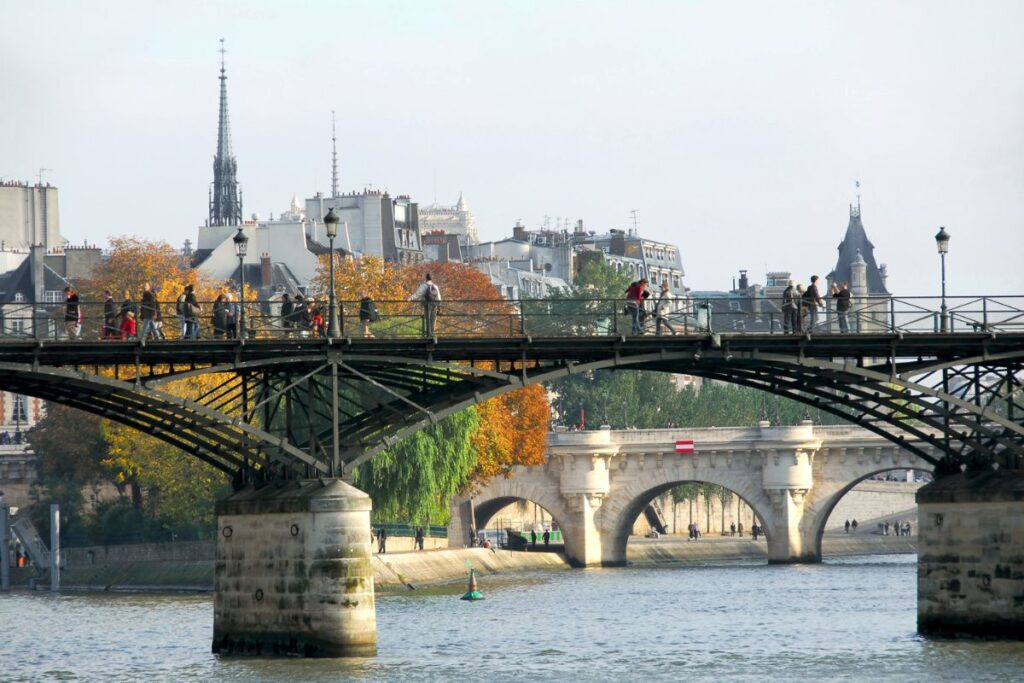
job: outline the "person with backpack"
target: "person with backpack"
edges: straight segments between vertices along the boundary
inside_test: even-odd
[[[364,338],[373,338],[374,336],[370,329],[370,324],[379,320],[379,314],[373,300],[364,289],[360,302],[359,313],[359,319],[362,325]]]
[[[433,337],[435,332],[435,325],[438,312],[438,308],[441,301],[441,294],[437,285],[433,283],[431,275],[429,273],[425,275],[425,280],[410,298],[409,301],[420,301],[423,309],[423,332],[425,337]]]

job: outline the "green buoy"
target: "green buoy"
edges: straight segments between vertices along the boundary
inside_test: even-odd
[[[470,567],[469,579],[467,592],[460,598],[463,600],[473,601],[478,600],[482,600],[485,598],[478,589],[477,583],[475,575],[475,570]],[[469,565],[468,560],[466,565]]]

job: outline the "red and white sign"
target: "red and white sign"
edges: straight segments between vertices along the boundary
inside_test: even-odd
[[[693,454],[695,450],[694,442],[691,438],[686,440],[677,440],[675,444],[675,452],[678,454]]]

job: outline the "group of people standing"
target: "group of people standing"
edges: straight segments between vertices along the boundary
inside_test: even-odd
[[[100,337],[105,340],[148,339],[146,338],[164,339],[163,324],[163,316],[155,294],[150,283],[144,283],[138,302],[134,299],[130,290],[123,290],[122,302],[118,303],[110,290],[104,290],[103,321]],[[71,292],[67,297],[67,309],[65,319],[67,324],[71,315],[71,309],[73,305],[78,314],[80,336],[81,312],[78,305],[77,294]],[[74,338],[69,328],[68,338]]]
[[[653,315],[655,323],[655,335],[662,336],[662,326],[674,336],[677,332],[669,319],[669,315],[672,311],[672,299],[667,282],[661,283],[658,294],[653,303],[652,311],[647,311],[647,302],[653,296],[646,278],[642,278],[630,284],[625,293],[626,301],[624,312],[630,316],[632,324],[631,330],[633,335],[643,335],[648,316]]]
[[[812,332],[818,325],[818,314],[825,306],[817,285],[819,278],[816,274],[810,277],[810,285],[806,288],[801,284],[794,284],[793,279],[789,281],[782,295],[783,331],[787,333]],[[849,282],[844,282],[832,285],[829,294],[830,298],[834,300],[836,316],[841,334],[850,332],[848,315],[852,304]]]

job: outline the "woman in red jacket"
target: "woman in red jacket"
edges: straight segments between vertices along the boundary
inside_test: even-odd
[[[124,313],[120,326],[120,340],[134,339],[137,333],[134,312],[129,310]]]

